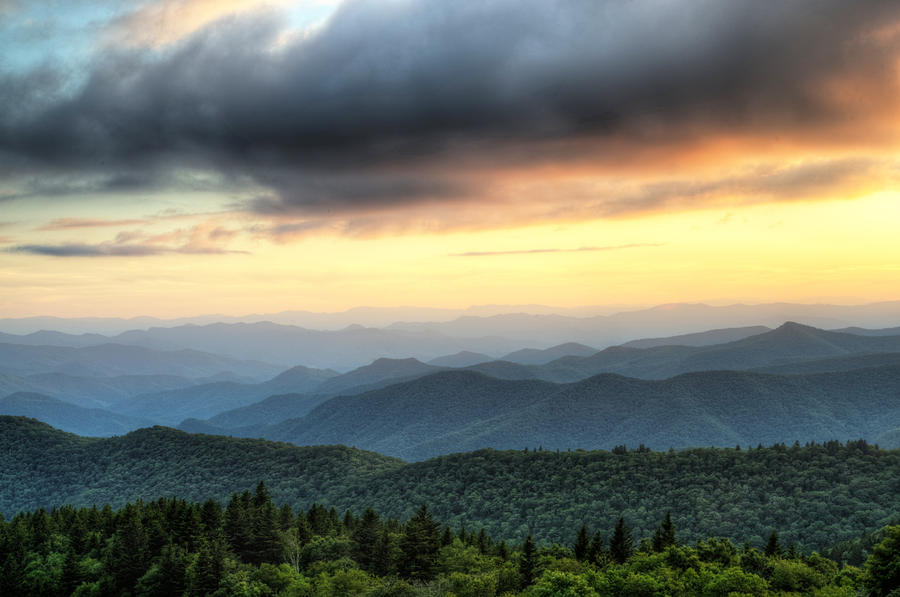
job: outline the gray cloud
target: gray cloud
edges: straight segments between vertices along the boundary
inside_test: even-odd
[[[212,247],[194,247],[190,246],[174,247],[169,247],[152,244],[130,244],[108,243],[89,244],[73,243],[64,243],[60,244],[36,244],[16,245],[5,250],[8,252],[57,257],[141,257],[175,253],[180,254],[207,254],[211,255],[245,253],[241,251],[233,251]]]
[[[630,244],[609,246],[592,246],[567,249],[561,248],[548,248],[519,250],[497,251],[475,251],[449,254],[449,256],[456,257],[483,257],[513,255],[526,255],[531,254],[554,253],[600,252],[621,250],[635,248],[658,247],[666,245],[664,243],[634,243]]]
[[[0,164],[0,176],[34,171],[72,178],[71,188],[122,189],[168,187],[173,166],[214,172],[238,190],[256,190],[246,208],[267,214],[365,208],[477,197],[478,189],[450,177],[430,175],[421,167],[476,153],[489,163],[514,144],[525,163],[546,143],[597,138],[627,131],[636,142],[672,142],[711,130],[791,133],[796,128],[850,120],[860,115],[853,106],[833,102],[824,89],[841,76],[866,81],[893,98],[886,73],[892,72],[899,37],[871,35],[875,30],[900,20],[900,3],[879,0],[760,3],[756,0],[671,2],[660,0],[604,0],[448,2],[346,1],[318,34],[276,45],[285,23],[273,12],[221,20],[161,54],[133,51],[107,52],[93,64],[85,82],[74,94],[66,91],[67,79],[46,69],[0,81]],[[66,188],[36,185],[18,194],[66,194]]]

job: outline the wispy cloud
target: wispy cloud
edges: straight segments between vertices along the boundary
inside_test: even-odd
[[[150,244],[129,244],[107,243],[89,244],[71,243],[61,244],[34,244],[18,245],[8,248],[6,252],[58,257],[141,257],[168,254],[198,254],[219,255],[241,253],[246,255],[246,251],[235,251],[212,247],[194,247],[188,246],[172,247]]]
[[[449,256],[456,257],[488,257],[493,256],[516,255],[542,254],[551,253],[568,253],[612,251],[636,248],[658,247],[666,245],[664,243],[634,243],[630,244],[609,246],[590,246],[574,248],[548,248],[498,251],[475,251],[449,254]]]
[[[140,257],[170,254],[212,255],[243,254],[247,251],[229,249],[227,245],[239,235],[240,231],[223,225],[218,219],[213,218],[195,225],[162,232],[150,232],[140,229],[119,231],[112,240],[96,243],[69,242],[55,243],[26,243],[8,247],[5,252],[57,257]],[[76,221],[74,226],[62,226],[57,229],[79,228],[94,225],[89,221]],[[113,226],[126,220],[119,222],[100,220],[99,226]]]
[[[119,220],[78,218],[58,218],[38,228],[39,231],[53,231],[77,228],[87,228],[108,227],[129,226],[146,224],[149,220],[139,219],[123,219]]]

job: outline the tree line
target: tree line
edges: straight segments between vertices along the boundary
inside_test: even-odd
[[[639,596],[819,595],[831,597],[865,595],[884,597],[900,590],[900,526],[885,527],[862,567],[837,562],[815,552],[805,553],[794,544],[783,544],[776,530],[769,533],[764,549],[711,536],[686,545],[668,512],[648,536],[637,539],[623,516],[611,529],[593,528],[586,521],[568,543],[536,542],[530,535],[517,545],[493,538],[483,527],[472,529],[439,524],[425,504],[404,522],[367,508],[359,515],[314,503],[308,510],[276,505],[266,485],[260,481],[255,490],[233,495],[224,507],[218,501],[190,502],[176,497],[128,503],[119,509],[62,507],[21,513],[8,520],[0,520],[0,595],[80,596],[193,596],[212,595],[329,597],[430,596],[462,597]]]

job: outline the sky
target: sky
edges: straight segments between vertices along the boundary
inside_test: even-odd
[[[650,305],[674,302],[827,302],[848,304],[900,299],[900,3],[883,0],[788,0],[774,4],[748,0],[490,0],[450,2],[434,0],[295,1],[209,0],[0,0],[0,312],[4,317],[238,314],[287,310],[336,311],[360,305],[458,307],[480,304]]]

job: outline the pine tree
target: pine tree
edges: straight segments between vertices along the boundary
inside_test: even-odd
[[[505,541],[501,541],[497,548],[497,555],[501,560],[505,561],[509,559],[509,551],[507,545]]]
[[[208,537],[220,531],[222,527],[224,519],[221,505],[216,500],[208,499],[202,505],[200,511],[200,519],[203,529],[204,534]]]
[[[279,564],[282,560],[282,547],[279,532],[278,512],[270,500],[262,504],[253,516],[253,529],[252,542],[249,552],[249,561],[258,565],[262,563]]]
[[[373,571],[377,576],[384,577],[394,573],[394,568],[392,554],[394,545],[389,531],[385,528],[381,532],[376,545]]]
[[[118,527],[109,548],[107,560],[108,569],[115,581],[116,588],[120,591],[131,591],[140,577],[144,574],[149,566],[149,560],[148,556],[149,542],[147,534],[141,519],[139,509],[142,505],[127,504],[119,515]]]
[[[606,555],[603,546],[603,541],[602,536],[599,530],[597,530],[592,537],[588,552],[588,561],[593,564],[598,565],[605,563],[606,559]]]
[[[519,566],[519,571],[523,580],[523,589],[533,584],[535,571],[537,562],[537,548],[530,534],[529,533],[522,547],[522,551]]]
[[[767,541],[764,552],[766,556],[773,557],[780,557],[782,554],[782,550],[777,532],[773,530],[770,534]]]
[[[226,508],[224,528],[226,538],[234,551],[242,560],[249,561],[253,544],[253,517],[251,496],[248,491],[240,495],[234,494]]]
[[[482,527],[477,537],[476,542],[476,546],[481,554],[486,554],[490,547],[490,539],[487,535],[485,529]]]
[[[70,547],[66,552],[62,567],[60,583],[61,593],[69,596],[82,581],[82,576],[79,564],[79,559],[74,550]]]
[[[630,528],[624,523],[624,518],[620,517],[610,541],[610,554],[614,561],[621,564],[628,560],[631,556],[633,552],[633,540]]]
[[[279,526],[280,530],[285,531],[294,526],[295,517],[289,504],[284,504],[279,511]]]
[[[659,552],[665,551],[668,547],[676,545],[675,527],[671,520],[670,512],[666,512],[665,519],[655,530],[652,542],[652,551]]]
[[[379,516],[369,507],[356,525],[351,537],[353,543],[351,551],[351,556],[359,565],[361,569],[371,572],[375,567],[377,545],[381,530],[381,522]]]
[[[312,531],[310,527],[306,513],[302,511],[299,511],[296,520],[296,526],[298,538],[300,545],[306,545],[312,539]]]
[[[403,557],[400,563],[400,571],[403,576],[415,580],[428,581],[434,578],[438,551],[440,547],[439,525],[432,518],[424,504],[407,523],[401,546]]]
[[[583,524],[578,533],[573,549],[576,560],[581,561],[586,561],[590,545],[587,529]]]
[[[202,543],[197,558],[191,568],[188,579],[189,595],[194,596],[204,596],[213,594],[218,590],[221,580],[224,574],[226,546],[221,538],[217,537]]]

